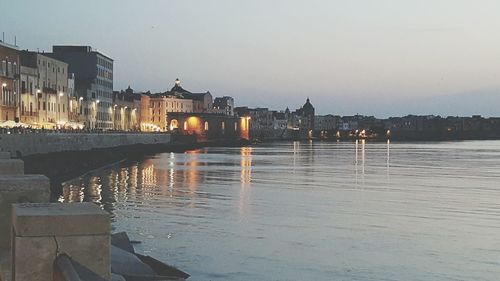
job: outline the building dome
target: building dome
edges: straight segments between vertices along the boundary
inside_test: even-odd
[[[310,99],[308,97],[306,101],[307,102],[303,105],[302,109],[304,113],[304,114],[309,115],[314,115],[314,110],[315,112],[314,106],[310,103]]]

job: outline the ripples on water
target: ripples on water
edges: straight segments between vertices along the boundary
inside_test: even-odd
[[[96,201],[112,213],[114,230],[128,232],[132,239],[144,241],[139,250],[160,258],[189,272],[196,280],[500,280],[500,142],[394,143],[367,143],[360,141],[336,143],[313,142],[276,143],[244,148],[212,148],[180,153],[160,154],[138,163],[126,163],[93,172],[65,184],[60,201]]]

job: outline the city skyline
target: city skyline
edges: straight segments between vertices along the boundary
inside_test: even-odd
[[[143,3],[117,1],[80,3],[21,1],[6,4],[10,12],[0,18],[0,25],[5,33],[7,43],[13,43],[15,35],[21,49],[50,51],[52,45],[69,44],[90,45],[115,59],[115,90],[125,89],[129,85],[136,90],[164,91],[170,87],[174,79],[180,77],[187,89],[196,92],[209,90],[217,96],[228,95],[235,97],[237,105],[259,106],[277,109],[298,108],[308,96],[317,109],[318,114],[352,115],[356,113],[381,117],[415,114],[499,116],[500,112],[494,105],[499,102],[500,83],[497,79],[500,41],[490,35],[500,31],[500,23],[495,14],[500,5],[494,1],[475,2],[442,0],[424,4],[414,1],[376,1],[349,2],[340,1],[287,1],[287,6],[274,1],[254,1],[250,3],[234,3],[230,1],[193,2],[171,1],[150,1]],[[113,10],[113,16],[109,17],[106,12]],[[57,7],[57,16],[50,13]],[[47,15],[40,20],[39,14]],[[25,9],[27,4],[33,9]]]

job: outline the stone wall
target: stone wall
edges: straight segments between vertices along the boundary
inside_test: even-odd
[[[19,158],[31,155],[59,152],[76,151],[86,151],[94,149],[99,149],[126,146],[131,146],[141,144],[166,144],[170,143],[171,138],[170,134],[156,134],[138,133],[134,134],[128,133],[105,133],[101,134],[95,133],[90,134],[80,133],[71,134],[49,133],[35,133],[33,134],[0,134],[0,151],[5,151],[10,152],[12,157]]]

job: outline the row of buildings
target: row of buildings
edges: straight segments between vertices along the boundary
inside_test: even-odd
[[[171,113],[200,113],[234,116],[234,98],[227,96],[213,99],[211,92],[193,93],[182,88],[178,79],[172,89],[161,93],[141,92],[136,94],[131,88],[121,91],[113,91],[113,80],[114,62],[112,58],[87,46],[53,46],[52,52],[36,52],[20,49],[16,46],[0,41],[0,84],[1,88],[0,105],[0,122],[11,120],[24,125],[43,129],[66,128],[96,130],[116,130],[169,131],[176,128],[173,124],[168,124],[167,115]]]

